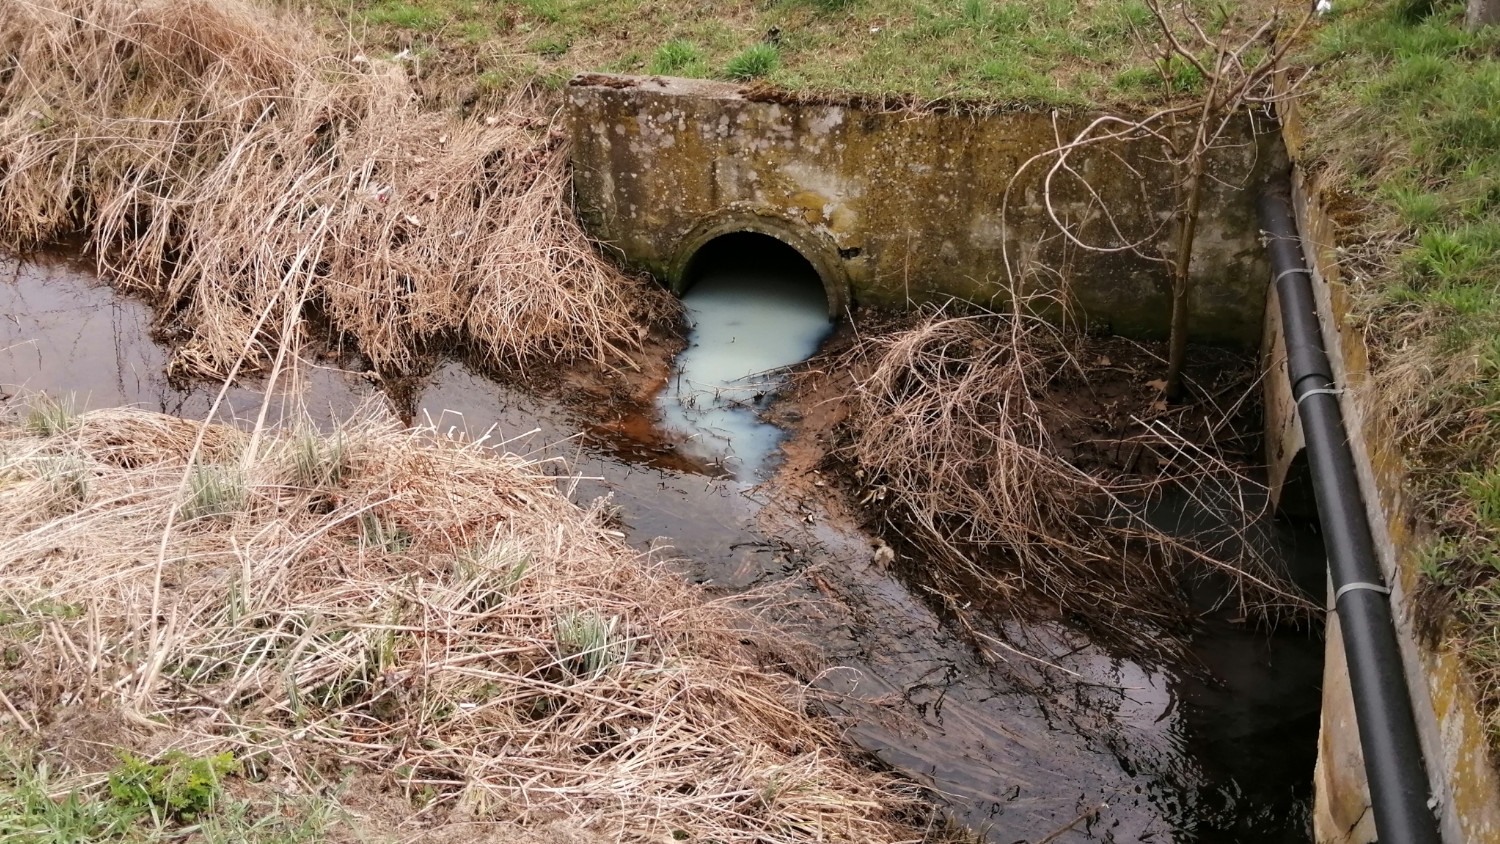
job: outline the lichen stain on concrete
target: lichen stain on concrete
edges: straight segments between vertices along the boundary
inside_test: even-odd
[[[1156,148],[1146,144],[1075,154],[1069,162],[1080,177],[1061,171],[1044,189],[1044,167],[1033,167],[1015,184],[1003,222],[1000,201],[1020,164],[1077,132],[1087,117],[1023,113],[982,115],[941,112],[917,114],[843,105],[763,101],[733,84],[654,77],[589,77],[577,79],[568,89],[577,204],[592,234],[618,248],[627,261],[676,285],[672,275],[686,265],[682,252],[710,222],[740,218],[795,228],[801,246],[822,253],[808,258],[836,275],[854,302],[887,307],[954,296],[990,306],[1010,295],[1005,253],[1026,286],[1061,297],[1094,328],[1142,338],[1166,336],[1170,306],[1167,267],[1152,254],[1090,253],[1070,246],[1045,211],[1044,190],[1048,190],[1059,218],[1079,228],[1082,237],[1103,240],[1112,223],[1098,206],[1102,200],[1125,237],[1153,244],[1168,242],[1173,178]],[[1196,340],[1258,347],[1269,273],[1258,238],[1254,189],[1280,153],[1274,136],[1255,137],[1247,118],[1214,156],[1195,255],[1192,334]]]

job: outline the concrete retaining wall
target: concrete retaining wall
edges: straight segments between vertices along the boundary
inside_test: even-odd
[[[1108,208],[1125,239],[1146,241],[1141,252],[1092,253],[1068,244],[1044,209],[1041,167],[1030,167],[1014,187],[1002,225],[1002,200],[1012,176],[1025,161],[1074,136],[1092,117],[1024,113],[982,114],[896,111],[871,106],[782,102],[732,84],[692,80],[592,75],[576,78],[568,89],[577,205],[591,232],[617,249],[628,262],[680,288],[686,263],[697,249],[717,235],[746,229],[772,235],[798,248],[822,274],[834,312],[851,303],[892,306],[952,296],[984,304],[1002,302],[1011,286],[1053,294],[1094,329],[1141,338],[1165,337],[1170,307],[1167,267],[1154,258],[1169,241],[1174,177],[1155,144],[1118,145],[1074,155],[1074,175],[1059,174],[1050,191],[1058,217],[1093,241],[1117,242],[1101,209]],[[1260,342],[1267,273],[1253,204],[1262,175],[1280,154],[1275,135],[1256,135],[1246,117],[1211,159],[1211,175],[1195,251],[1192,335],[1196,340],[1254,348]]]
[[[1417,523],[1403,487],[1402,461],[1385,414],[1380,411],[1362,337],[1349,327],[1350,301],[1335,252],[1336,223],[1324,212],[1318,185],[1299,170],[1294,172],[1294,204],[1318,303],[1324,338],[1337,380],[1344,390],[1340,400],[1378,553],[1392,599],[1398,635],[1445,842],[1449,844],[1500,844],[1500,778],[1491,762],[1485,731],[1458,655],[1446,647],[1427,647],[1417,633],[1419,609],[1412,598],[1419,584]],[[1318,844],[1367,844],[1376,840],[1339,626],[1330,611],[1322,722],[1315,786],[1315,838]],[[1289,392],[1279,338],[1267,339],[1269,375],[1265,378],[1269,459],[1272,478],[1284,477],[1301,446],[1300,427]],[[1284,133],[1294,161],[1299,150],[1300,126],[1295,109],[1287,109]],[[1274,320],[1268,324],[1272,336],[1280,330]]]

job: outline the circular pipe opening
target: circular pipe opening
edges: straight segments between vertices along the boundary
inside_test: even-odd
[[[704,267],[714,265],[723,267],[725,261],[764,262],[767,269],[781,269],[801,275],[809,268],[822,289],[830,320],[839,320],[850,303],[849,282],[837,249],[827,237],[781,219],[736,209],[709,217],[680,242],[667,274],[667,280],[674,293],[681,295],[702,276]]]
[[[718,236],[701,246],[689,260],[682,274],[679,293],[686,294],[707,277],[716,285],[732,284],[747,288],[775,289],[781,296],[805,293],[814,305],[824,299],[826,294],[824,281],[813,264],[795,248],[772,236],[756,232],[741,231]]]

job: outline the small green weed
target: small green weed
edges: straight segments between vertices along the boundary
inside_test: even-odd
[[[466,44],[473,46],[480,46],[494,35],[494,30],[487,24],[481,22],[469,21],[458,25],[457,32]]]
[[[1149,66],[1126,69],[1116,74],[1115,85],[1117,89],[1144,95],[1193,94],[1200,92],[1205,84],[1202,74],[1196,67],[1174,55],[1170,61],[1165,63],[1159,61]]]
[[[60,400],[46,394],[41,394],[32,401],[25,422],[25,430],[34,436],[50,437],[65,433],[72,429],[77,422],[76,397],[70,395]]]
[[[497,93],[507,91],[521,79],[514,69],[506,69],[491,69],[481,72],[475,80],[480,90],[487,93]]]
[[[1408,185],[1392,184],[1386,189],[1385,196],[1396,208],[1404,224],[1414,228],[1427,226],[1440,220],[1448,209],[1442,197],[1437,194]]]
[[[44,599],[34,602],[25,608],[25,615],[52,620],[72,621],[84,616],[84,607],[78,604],[68,603],[53,599]]]
[[[739,81],[746,81],[767,76],[777,68],[780,62],[780,53],[777,47],[771,44],[762,43],[751,46],[729,61],[725,69],[725,74],[728,78]]]
[[[109,777],[108,789],[116,803],[128,809],[134,809],[153,818],[190,821],[213,808],[221,793],[223,777],[239,769],[233,754],[229,752],[197,759],[175,751],[167,754],[161,763],[153,763],[122,752],[122,766]]]
[[[414,543],[411,533],[397,525],[388,524],[372,511],[366,511],[359,516],[361,547],[377,549],[387,553],[398,554],[407,550]]]
[[[204,519],[226,520],[247,509],[249,501],[248,482],[240,467],[218,464],[198,464],[190,470],[188,500],[182,505],[181,514],[185,521]]]
[[[487,612],[502,605],[507,598],[514,594],[530,568],[533,558],[524,551],[501,542],[495,542],[488,545],[468,548],[455,557],[455,581],[467,590],[466,600],[473,612]]]
[[[1439,587],[1449,587],[1454,585],[1452,573],[1449,567],[1452,557],[1450,546],[1441,540],[1427,544],[1418,558],[1418,568],[1425,580]]]
[[[1492,468],[1486,471],[1465,473],[1460,478],[1461,490],[1474,509],[1474,514],[1481,524],[1491,527],[1500,527],[1500,469]]]
[[[630,642],[619,633],[620,619],[616,616],[605,617],[593,612],[571,612],[554,621],[554,635],[558,651],[559,662],[577,677],[598,677],[612,666],[629,659]]]
[[[556,58],[566,54],[570,46],[567,39],[555,36],[551,36],[538,39],[528,44],[528,49],[535,53],[548,58]]]
[[[288,441],[286,448],[293,484],[302,488],[316,490],[341,484],[350,470],[349,456],[350,450],[348,438],[341,432],[326,438],[313,431],[300,431]]]
[[[74,512],[88,501],[89,488],[93,475],[87,462],[80,456],[73,454],[44,454],[31,457],[27,462],[32,473],[48,486],[44,504],[46,515],[54,518]]]

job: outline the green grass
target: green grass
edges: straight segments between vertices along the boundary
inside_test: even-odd
[[[65,433],[73,428],[77,421],[76,400],[72,395],[62,398],[55,398],[42,393],[32,401],[25,420],[25,431],[36,436],[49,437]]]
[[[1081,4],[1063,0],[740,0],[704,6],[675,6],[639,0],[527,0],[515,4],[490,0],[353,0],[315,0],[331,32],[342,34],[352,28],[358,38],[393,51],[414,45],[430,47],[437,63],[447,62],[467,77],[501,78],[516,84],[537,79],[551,86],[575,72],[598,71],[766,81],[795,91],[913,96],[922,99],[976,99],[1026,107],[1141,104],[1160,100],[1163,86],[1152,82],[1154,52],[1141,40],[1155,38],[1149,10],[1139,1]],[[1205,0],[1190,0],[1207,21],[1218,6]]]
[[[1416,0],[1345,0],[1312,37],[1304,60],[1319,69],[1304,105],[1309,152],[1345,209],[1343,240],[1377,375],[1403,445],[1410,473],[1437,534],[1420,561],[1428,583],[1450,597],[1450,633],[1469,664],[1488,714],[1492,743],[1500,750],[1500,487],[1500,28],[1469,31],[1462,26],[1463,3]]]
[[[730,79],[741,81],[767,77],[780,65],[780,51],[772,44],[761,43],[750,47],[730,60],[725,67],[724,75]]]
[[[654,75],[697,76],[704,75],[706,67],[702,50],[692,41],[678,39],[666,43],[657,48],[647,68],[647,72]]]
[[[418,4],[402,2],[379,2],[371,6],[366,12],[364,18],[369,23],[425,32],[436,29],[445,22],[446,17],[441,11]]]
[[[249,503],[248,484],[243,472],[236,466],[213,464],[202,464],[193,466],[190,474],[188,496],[181,509],[182,518],[186,521],[204,519],[227,520],[246,509]]]
[[[106,783],[83,788],[66,778],[48,758],[0,744],[0,841],[17,844],[92,844],[99,841],[144,844],[190,841],[200,844],[309,844],[328,840],[345,820],[344,811],[330,798],[278,799],[259,802],[230,798],[224,794],[224,781],[238,768],[230,753],[201,759],[173,753],[156,762],[125,755]]]

